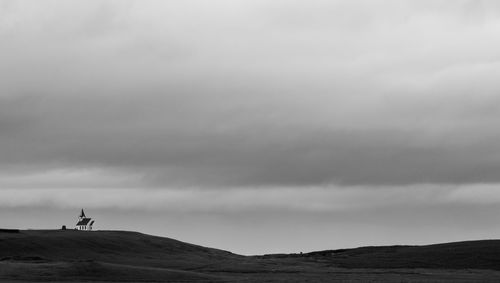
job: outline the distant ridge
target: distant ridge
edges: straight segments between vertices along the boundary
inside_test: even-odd
[[[500,270],[500,240],[477,240],[473,241],[466,241],[416,246],[416,245],[372,246],[349,249],[325,250],[301,254],[275,255],[266,255],[263,257],[300,257],[326,261],[339,267],[352,268],[418,268],[449,269],[463,269],[467,268],[480,269]]]

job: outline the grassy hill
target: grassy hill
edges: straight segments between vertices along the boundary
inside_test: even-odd
[[[190,271],[215,263],[237,260],[240,256],[224,251],[190,244],[167,238],[157,237],[134,232],[118,231],[103,231],[85,232],[73,230],[24,230],[17,233],[0,233],[0,278],[31,280],[112,280],[139,281],[164,280],[213,281],[217,277]]]
[[[191,244],[167,238],[151,236],[135,232],[115,231],[104,231],[84,232],[72,230],[40,230],[4,231],[0,230],[0,280],[43,281],[72,281],[76,282],[95,281],[148,282],[340,282],[364,281],[385,282],[419,282],[433,280],[443,282],[468,282],[472,281],[489,282],[500,282],[500,240],[473,241],[421,246],[392,246],[320,251],[303,254],[288,254],[257,256],[242,256],[225,251]]]
[[[483,240],[479,241],[470,241],[439,244],[420,246],[396,246],[366,247],[351,249],[313,252],[306,255],[306,256],[328,260],[335,265],[350,268],[424,268],[447,269],[483,269],[500,270],[500,240]]]
[[[125,264],[135,264],[139,262],[147,266],[156,267],[184,267],[188,264],[193,267],[204,265],[210,262],[241,257],[229,252],[190,244],[171,239],[143,234],[137,232],[117,231],[103,231],[85,232],[74,230],[26,230],[19,233],[0,233],[0,260],[31,258],[37,258],[48,261],[84,261],[89,260]]]

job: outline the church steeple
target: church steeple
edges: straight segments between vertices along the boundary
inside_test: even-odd
[[[86,218],[83,208],[82,207],[81,212],[79,218],[81,219]]]

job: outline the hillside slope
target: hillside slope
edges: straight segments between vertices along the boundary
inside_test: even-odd
[[[142,265],[153,267],[167,267],[172,268],[189,266],[194,267],[207,264],[209,262],[226,260],[241,257],[226,251],[204,247],[183,242],[168,238],[158,237],[135,232],[119,231],[101,231],[85,232],[73,230],[23,230],[18,233],[0,233],[0,260],[35,259],[50,261],[84,261],[89,260],[123,264]]]
[[[417,246],[383,246],[363,247],[351,249],[329,250],[312,252],[301,255],[289,255],[289,256],[324,262],[334,266],[348,268],[421,268],[444,269],[481,269],[500,270],[500,240],[480,240],[478,241],[469,241]]]
[[[39,230],[9,231],[0,229],[0,281],[13,280],[17,281],[112,282],[335,282],[425,282],[435,280],[442,282],[500,282],[500,240],[475,241],[422,246],[392,246],[320,251],[303,254],[290,254],[255,256],[242,256],[225,251],[191,244],[171,239],[147,235],[135,232],[115,231],[104,231],[84,232],[72,230]]]
[[[120,281],[138,282],[140,281],[211,282],[221,281],[219,277],[194,271],[207,266],[222,265],[227,262],[233,262],[243,257],[229,252],[186,243],[172,239],[125,231],[101,231],[85,232],[73,230],[22,230],[17,233],[0,231],[0,279],[10,279],[32,281]]]

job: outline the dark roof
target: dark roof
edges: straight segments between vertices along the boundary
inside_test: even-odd
[[[84,218],[80,220],[76,225],[77,226],[83,225],[87,225],[88,223],[91,219],[92,218]]]

